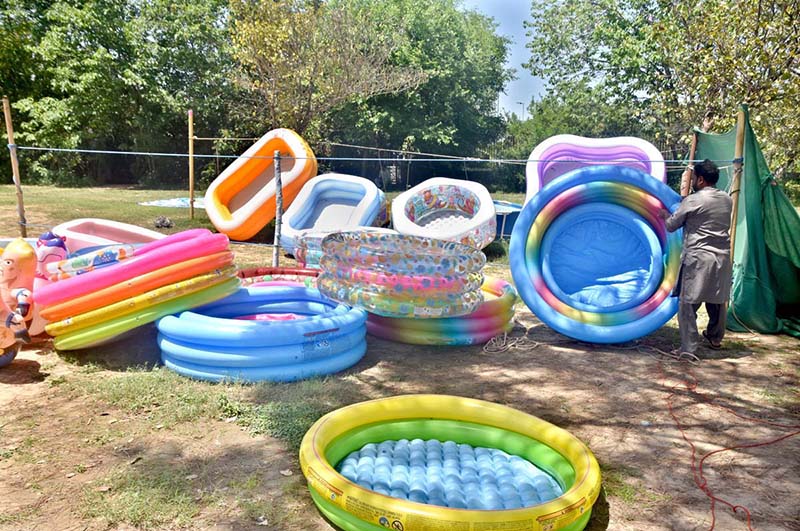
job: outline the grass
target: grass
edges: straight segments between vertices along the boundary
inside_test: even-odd
[[[668,494],[662,494],[638,485],[636,479],[642,476],[639,471],[630,467],[601,465],[602,482],[606,497],[614,497],[619,499],[629,506],[635,506],[639,508],[667,503],[672,497]]]
[[[28,237],[35,237],[56,225],[66,221],[87,217],[110,219],[154,229],[153,222],[158,216],[168,216],[176,225],[163,231],[170,233],[197,227],[213,228],[204,210],[195,208],[195,220],[189,220],[189,210],[138,205],[138,202],[171,198],[181,195],[188,196],[188,191],[162,190],[149,190],[113,187],[114,188],[62,188],[50,186],[23,186],[23,198],[28,230]],[[0,235],[11,236],[19,236],[17,210],[9,208],[5,214],[0,217]],[[12,185],[0,185],[0,203],[8,205],[16,205],[16,188]]]
[[[74,392],[91,396],[97,400],[116,407],[124,412],[145,417],[152,424],[167,428],[186,422],[192,422],[205,418],[218,418],[221,412],[218,396],[226,391],[226,387],[190,380],[162,367],[151,369],[142,368],[132,369],[118,376],[99,378],[76,377],[69,379],[61,385]]]
[[[173,233],[192,228],[203,228],[214,229],[204,209],[194,209],[194,219],[189,219],[189,208],[170,208],[138,205],[139,202],[173,198],[179,196],[188,197],[188,190],[158,190],[127,187],[85,188],[65,188],[50,186],[23,185],[22,190],[29,237],[35,237],[61,223],[75,219],[87,217],[108,219],[140,226],[166,233]],[[8,208],[0,216],[0,237],[14,237],[20,235],[16,209]],[[0,185],[0,204],[17,205],[16,188],[12,185]],[[250,241],[261,243],[271,243],[274,229],[271,223]],[[493,193],[493,199],[522,203],[525,194]],[[170,229],[156,229],[153,223],[158,216],[166,216],[175,223]],[[388,201],[397,196],[399,192],[386,193]],[[202,197],[202,192],[195,191],[195,198]]]
[[[148,468],[147,473],[143,474],[129,468],[118,469],[109,476],[87,486],[84,490],[83,503],[81,509],[84,516],[90,518],[101,518],[111,527],[124,523],[143,529],[151,529],[167,524],[171,527],[179,527],[187,525],[198,513],[200,509],[189,477],[190,471],[182,467],[165,464],[161,469]]]
[[[363,399],[352,382],[346,378],[318,378],[292,383],[260,383],[252,388],[249,400],[233,400],[226,396],[220,396],[219,406],[224,417],[231,418],[235,417],[238,424],[255,434],[267,434],[285,442],[292,451],[298,451],[302,438],[314,422],[325,414],[346,405]]]

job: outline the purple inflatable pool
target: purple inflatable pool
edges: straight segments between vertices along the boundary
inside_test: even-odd
[[[526,203],[545,185],[561,175],[581,167],[602,164],[620,165],[636,169],[649,174],[666,183],[666,169],[663,157],[656,147],[650,143],[637,137],[589,138],[573,135],[556,135],[545,140],[535,147],[528,160],[526,167]]]

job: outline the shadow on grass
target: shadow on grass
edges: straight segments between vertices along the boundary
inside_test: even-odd
[[[154,322],[137,328],[116,337],[110,342],[83,349],[56,352],[67,362],[80,366],[93,365],[109,370],[123,372],[131,368],[147,366],[156,366],[161,364],[159,348],[156,340],[157,336],[157,330]]]

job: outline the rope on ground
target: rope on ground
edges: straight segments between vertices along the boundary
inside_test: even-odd
[[[707,460],[713,456],[728,451],[768,446],[790,438],[800,434],[800,424],[787,424],[742,414],[730,407],[717,403],[714,398],[698,391],[699,381],[688,365],[685,379],[672,377],[677,382],[673,385],[667,385],[668,378],[664,371],[663,360],[658,360],[658,370],[663,386],[669,390],[666,400],[669,413],[684,440],[691,448],[691,469],[696,486],[706,495],[710,502],[711,520],[709,531],[714,531],[716,523],[716,515],[715,511],[717,503],[724,505],[731,509],[734,514],[743,513],[745,517],[748,531],[752,531],[752,518],[751,513],[747,507],[733,503],[715,495],[708,483],[703,468]],[[711,451],[704,454],[698,459],[698,451],[695,444],[686,433],[686,426],[680,421],[673,405],[673,400],[681,388],[685,391],[687,396],[696,398],[710,407],[717,408],[742,420],[756,424],[769,426],[780,429],[787,429],[795,431],[770,439],[756,442],[734,445]],[[652,349],[659,352],[664,353],[657,349]]]
[[[515,327],[522,327],[525,331],[523,335],[510,337],[508,332],[495,336],[486,343],[483,348],[483,353],[499,353],[514,350],[532,350],[542,345],[553,345],[569,343],[574,343],[574,340],[561,340],[555,341],[535,340],[530,337],[530,333],[534,330],[534,327],[528,327],[516,319],[514,319]]]
[[[491,339],[484,345],[483,350],[484,353],[500,353],[509,351],[513,349],[520,350],[532,350],[537,348],[540,344],[539,342],[531,340],[524,336],[509,338],[508,333],[506,332],[501,335],[496,336]]]

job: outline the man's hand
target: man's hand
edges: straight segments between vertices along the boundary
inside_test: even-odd
[[[671,214],[668,210],[661,208],[658,212],[658,216],[663,220],[665,220],[669,218]]]

